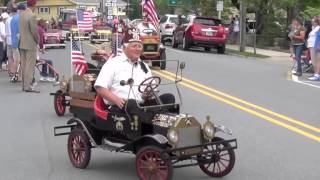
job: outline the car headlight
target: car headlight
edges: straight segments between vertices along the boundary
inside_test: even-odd
[[[170,128],[167,133],[167,136],[169,141],[174,144],[178,144],[177,143],[179,140],[179,136],[177,130],[173,128]]]
[[[214,126],[212,122],[208,120],[207,120],[203,127],[203,129],[204,135],[206,139],[210,139],[210,140],[214,138],[215,132]]]

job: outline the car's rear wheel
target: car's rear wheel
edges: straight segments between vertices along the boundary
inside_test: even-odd
[[[209,52],[211,49],[210,47],[205,47],[205,49],[204,47],[205,51]]]
[[[166,68],[166,55],[165,51],[163,52],[162,52],[160,56],[160,60],[163,60],[161,61],[160,62],[160,68],[161,70],[165,70]]]
[[[155,179],[160,180],[170,180],[172,177],[172,173],[173,169],[171,161],[168,154],[166,153],[161,153],[162,149],[158,147],[152,146],[146,146],[138,150],[136,157],[136,162],[135,162],[137,174],[140,180],[151,180]]]
[[[224,142],[224,138],[216,137],[211,141],[214,142],[222,141],[222,142],[216,145],[211,145],[206,147],[203,152],[208,152],[198,157],[199,166],[201,170],[209,176],[212,177],[222,177],[230,173],[234,166],[235,162],[235,155],[234,150],[230,148],[230,144],[228,142]]]
[[[173,33],[172,42],[172,48],[177,48],[178,47],[178,43],[176,42],[175,35]]]
[[[217,52],[220,54],[224,54],[225,52],[225,45],[221,45],[223,46],[218,46],[217,48]]]
[[[91,147],[90,142],[88,137],[85,133],[82,128],[79,127],[75,127],[71,132],[68,139],[68,150],[69,158],[71,162],[75,167],[83,169],[86,168],[90,160],[91,156]]]
[[[65,95],[63,95],[63,94],[59,89],[54,96],[54,107],[55,111],[58,116],[63,116],[65,113],[66,108]]]
[[[189,48],[189,43],[186,37],[184,35],[183,39],[183,43],[182,46],[184,50],[188,50]]]

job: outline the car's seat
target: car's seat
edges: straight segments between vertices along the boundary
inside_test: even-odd
[[[94,102],[94,109],[95,115],[104,120],[108,120],[107,119],[109,112],[108,113],[107,108],[104,102],[102,97],[98,95],[97,95]]]

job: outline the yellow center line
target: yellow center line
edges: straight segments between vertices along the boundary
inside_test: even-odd
[[[184,78],[182,80],[192,84],[209,91],[220,95],[228,98],[246,105],[259,110],[277,117],[292,123],[303,127],[309,129],[318,133],[320,133],[320,128],[307,124],[295,119],[289,117],[272,111],[268,109],[262,107],[251,103],[243,100],[236,97],[222,92],[217,90],[203,85],[191,80]],[[167,71],[160,71],[168,75],[175,77],[177,75]],[[179,76],[178,77],[179,79]]]
[[[220,101],[230,105],[234,107],[244,111],[261,118],[266,120],[272,123],[290,130],[304,136],[316,141],[320,142],[320,137],[317,136],[302,130],[298,128],[285,123],[277,120],[266,115],[260,113],[248,108],[242,106],[230,101],[216,95],[214,95],[210,93],[198,88],[186,83],[182,81],[182,82],[178,83],[180,84],[191,89],[201,93],[208,96],[212,98]],[[166,75],[158,71],[153,71],[153,73],[157,74],[170,80],[174,81],[176,79],[168,75]]]

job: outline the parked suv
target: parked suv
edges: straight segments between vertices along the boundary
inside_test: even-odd
[[[227,30],[223,27],[220,19],[210,17],[192,16],[188,16],[189,23],[180,23],[175,29],[173,33],[172,43],[172,47],[175,48],[180,44],[182,44],[183,49],[186,50],[193,46],[204,47],[205,51],[209,51],[213,48],[217,48],[218,53],[223,54],[225,51],[225,45],[227,41]]]
[[[168,14],[166,14],[161,18],[159,23],[160,25],[160,30],[161,42],[163,43],[167,41],[172,41],[173,30],[175,29],[178,23],[178,15]]]

